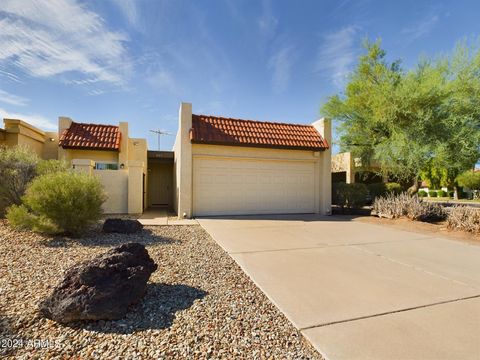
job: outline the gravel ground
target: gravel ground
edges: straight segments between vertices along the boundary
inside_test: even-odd
[[[146,228],[139,235],[125,235],[92,233],[82,239],[50,238],[27,232],[20,233],[11,230],[0,220],[0,357],[23,359],[37,358],[114,359],[220,358],[269,359],[320,359],[321,357],[301,335],[200,226],[171,226]],[[140,304],[132,308],[125,319],[117,321],[103,321],[63,326],[38,316],[36,311],[38,302],[49,294],[62,277],[64,271],[73,264],[87,259],[129,240],[145,244],[152,258],[160,267],[151,277],[146,296]]]

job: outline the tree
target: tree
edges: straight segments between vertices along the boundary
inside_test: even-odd
[[[14,147],[0,147],[0,216],[4,212],[5,208],[13,204],[21,204],[21,198],[25,192],[28,184],[37,174],[37,166],[39,159],[37,155],[27,147],[16,146]]]
[[[478,171],[466,171],[458,176],[457,179],[459,185],[463,187],[466,187],[472,190],[480,190],[480,172]]]
[[[343,94],[330,97],[320,111],[324,114],[339,122],[340,146],[343,151],[351,151],[353,155],[362,159],[362,163],[369,164],[374,160],[379,163],[383,172],[403,182],[409,181],[413,184],[411,190],[416,191],[421,174],[441,174],[445,181],[453,184],[457,175],[472,166],[480,156],[480,102],[477,101],[480,94],[480,53],[476,51],[467,51],[465,46],[459,46],[451,58],[440,58],[436,60],[421,59],[416,67],[408,71],[401,70],[400,61],[387,62],[379,41],[372,43],[366,41],[364,45],[366,53],[360,57],[358,65],[353,71]]]

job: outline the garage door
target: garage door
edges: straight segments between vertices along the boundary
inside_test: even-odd
[[[314,213],[315,209],[314,163],[301,161],[247,160],[232,158],[194,158],[193,195],[193,207],[194,215],[200,216],[205,215],[272,214],[303,213]]]

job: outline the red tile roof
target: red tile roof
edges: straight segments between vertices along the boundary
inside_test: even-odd
[[[192,128],[190,132],[190,136],[192,143],[204,144],[231,145],[253,147],[261,147],[287,149],[312,150],[324,150],[330,148],[326,141],[312,125],[305,125],[245,120],[205,115],[194,115],[192,117]]]
[[[120,147],[121,134],[118,126],[110,125],[91,124],[77,123],[73,122],[68,129],[64,130],[60,137],[59,146],[66,148],[86,149],[97,150],[114,150],[118,151]]]

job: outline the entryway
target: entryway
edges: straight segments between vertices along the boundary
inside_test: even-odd
[[[167,210],[173,209],[173,175],[174,153],[169,151],[148,151],[148,164],[147,187],[147,208],[161,208]]]

